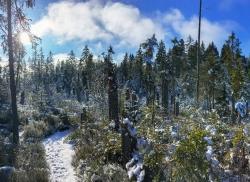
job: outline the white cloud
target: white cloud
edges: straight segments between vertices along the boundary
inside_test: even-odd
[[[198,17],[194,16],[189,19],[185,18],[183,14],[177,9],[172,9],[171,11],[165,14],[164,18],[164,22],[165,22],[167,26],[171,27],[175,33],[176,33],[181,37],[185,39],[189,36],[190,36],[194,39],[196,39],[198,34]],[[226,39],[229,34],[230,33],[228,24],[225,23],[213,22],[205,18],[202,18],[201,35],[201,40],[207,44],[213,41],[214,42],[220,45]]]
[[[138,46],[143,41],[155,33],[158,38],[163,39],[165,34],[162,26],[151,19],[143,16],[142,15],[138,8],[118,2],[109,2],[103,3],[99,0],[93,0],[95,1],[80,2],[68,1],[64,1],[50,4],[48,7],[48,13],[40,20],[31,26],[32,32],[38,36],[42,37],[48,34],[51,34],[57,37],[60,43],[73,40],[90,41],[105,41],[107,44],[117,40],[119,44],[126,44],[132,46]]]
[[[164,13],[159,13],[159,17],[151,18],[143,16],[139,9],[131,5],[123,4],[125,3],[97,0],[93,0],[82,2],[77,2],[73,0],[62,1],[49,4],[47,12],[41,19],[33,24],[31,28],[33,33],[40,37],[51,35],[56,37],[59,43],[64,43],[75,40],[85,42],[85,44],[91,43],[96,51],[99,52],[105,50],[99,50],[107,45],[111,44],[115,46],[115,48],[135,48],[147,38],[151,36],[155,33],[158,39],[164,39],[173,38],[173,35],[177,35],[181,38],[185,39],[190,35],[193,39],[197,39],[198,19],[196,15],[189,18],[185,17],[179,9],[173,9]],[[211,21],[206,18],[202,18],[202,22],[201,39],[207,44],[213,41],[220,46],[228,36],[230,26],[224,22]]]

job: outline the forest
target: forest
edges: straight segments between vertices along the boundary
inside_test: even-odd
[[[250,181],[250,118],[249,114],[250,88],[250,58],[243,53],[240,40],[234,31],[230,34],[221,47],[212,41],[208,44],[204,43],[199,34],[198,39],[190,36],[186,39],[178,37],[173,37],[170,45],[164,40],[158,40],[155,34],[145,39],[136,49],[136,53],[124,52],[122,61],[116,60],[116,51],[111,44],[102,54],[96,55],[88,45],[83,43],[80,57],[75,55],[75,50],[69,51],[67,58],[57,61],[52,50],[46,54],[41,43],[42,39],[29,32],[29,18],[25,13],[24,8],[36,8],[34,0],[0,0],[0,19],[2,55],[8,55],[8,65],[0,59],[0,181],[27,182],[74,182],[78,181],[95,182],[162,182],[166,181],[183,182],[218,181],[227,182]],[[27,51],[20,38],[22,32],[26,32],[31,40],[31,50]]]

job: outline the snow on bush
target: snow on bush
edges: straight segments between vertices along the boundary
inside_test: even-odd
[[[247,107],[245,102],[237,102],[235,105],[235,109],[240,115],[242,117],[246,116],[247,112]]]

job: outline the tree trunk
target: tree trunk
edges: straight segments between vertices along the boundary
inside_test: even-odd
[[[11,100],[12,118],[13,136],[13,143],[16,147],[18,145],[19,141],[18,127],[19,123],[18,118],[17,108],[16,89],[15,79],[14,64],[13,48],[12,31],[12,11],[11,13],[12,2],[13,1],[9,0],[7,2],[7,10],[8,28],[8,48],[9,64],[9,68],[10,84]]]
[[[169,98],[168,91],[168,83],[165,77],[163,75],[162,82],[162,105],[164,109],[165,112],[168,113],[168,102]]]
[[[213,86],[212,93],[212,109],[216,108],[215,107],[215,88]]]
[[[235,105],[234,93],[232,96],[231,105],[232,103],[231,108],[231,118],[232,122],[235,122],[236,120]]]
[[[129,134],[125,125],[121,124],[122,133],[122,137],[120,138],[122,138],[121,142],[122,142],[121,146],[122,148],[122,162],[123,166],[126,166],[126,163],[130,160],[131,156],[132,149],[131,148],[131,143]]]
[[[179,96],[177,96],[177,102],[175,98],[175,116],[178,116],[179,114]]]

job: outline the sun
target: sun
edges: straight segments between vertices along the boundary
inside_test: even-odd
[[[29,33],[23,32],[22,31],[19,35],[19,39],[22,44],[25,45],[29,45],[31,42],[30,38],[28,34]]]

